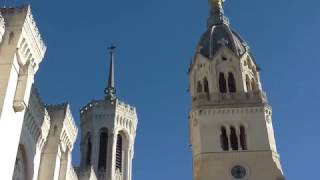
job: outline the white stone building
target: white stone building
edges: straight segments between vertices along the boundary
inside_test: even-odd
[[[260,69],[255,60],[248,46],[242,38],[230,28],[229,20],[224,16],[223,7],[224,0],[209,0],[211,7],[211,11],[208,23],[208,28],[201,38],[194,59],[191,64],[189,70],[190,91],[192,98],[192,109],[189,115],[190,125],[190,139],[192,147],[193,157],[193,170],[194,180],[282,180],[284,178],[276,146],[272,122],[272,109],[268,102],[260,80]]]
[[[0,11],[0,137],[1,141],[6,143],[6,148],[1,148],[0,153],[0,159],[1,179],[27,180],[38,179],[52,180],[63,179],[77,179],[77,176],[71,164],[71,152],[76,139],[78,130],[75,124],[68,104],[54,105],[45,105],[40,98],[34,84],[34,77],[44,56],[46,49],[32,15],[30,6],[25,6],[14,8],[1,8]]]
[[[81,110],[82,141],[81,146],[81,167],[75,169],[72,165],[72,152],[77,136],[78,130],[76,126],[68,103],[57,105],[44,105],[34,85],[34,77],[44,56],[46,49],[32,15],[30,5],[16,8],[0,8],[0,136],[0,140],[6,143],[6,148],[0,148],[0,159],[1,179],[8,180],[76,180],[80,179],[87,180],[131,180],[132,172],[132,162],[134,150],[134,142],[137,124],[137,116],[135,108],[118,100],[115,95],[114,76],[114,59],[113,48],[111,52],[110,77],[105,99],[91,102]]]

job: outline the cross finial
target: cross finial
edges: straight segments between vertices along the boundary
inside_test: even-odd
[[[116,46],[112,44],[108,49],[110,54],[110,61],[109,72],[108,83],[106,88],[105,91],[106,96],[105,99],[110,101],[114,101],[116,98],[116,89],[115,85],[114,68],[114,58],[115,54]]]
[[[228,25],[229,24],[228,20],[224,15],[224,11],[223,6],[225,2],[225,0],[208,0],[210,1],[211,9],[209,20],[208,19],[208,24],[209,28],[213,26],[214,25],[218,24],[222,24],[223,23]]]

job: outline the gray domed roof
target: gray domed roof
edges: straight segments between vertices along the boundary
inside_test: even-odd
[[[242,56],[247,50],[247,46],[245,42],[237,33],[232,31],[227,24],[220,24],[215,26],[214,26],[202,35],[202,36],[198,45],[198,52],[208,58],[213,58],[221,47],[226,47],[228,48],[238,56]]]

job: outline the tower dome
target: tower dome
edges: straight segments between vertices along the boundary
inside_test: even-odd
[[[243,55],[247,50],[247,45],[245,41],[235,32],[231,30],[229,26],[227,24],[221,23],[222,24],[218,24],[214,25],[208,29],[208,31],[203,34],[199,42],[198,47],[198,53],[202,54],[204,56],[210,59],[213,58],[218,50],[223,47],[227,47],[228,48],[239,57]]]
[[[248,47],[244,40],[235,32],[230,29],[228,18],[224,16],[224,11],[223,7],[225,0],[209,0],[211,6],[210,15],[208,21],[208,29],[202,36],[200,40],[197,48],[197,52],[210,59],[214,57],[221,47],[226,47],[232,51],[236,55],[240,57],[248,50]]]

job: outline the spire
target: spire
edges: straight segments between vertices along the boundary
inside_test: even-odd
[[[115,86],[114,71],[114,58],[116,47],[117,46],[112,45],[108,48],[110,55],[110,60],[109,73],[108,82],[107,86],[105,90],[105,99],[111,101],[115,100],[116,98],[116,90]]]
[[[210,28],[215,25],[222,24],[224,24],[229,25],[229,21],[227,17],[224,16],[224,11],[223,7],[225,0],[209,0],[210,2],[211,8],[210,12],[210,16],[208,20],[208,28]]]

